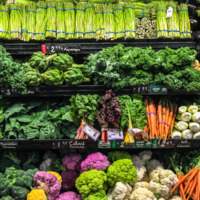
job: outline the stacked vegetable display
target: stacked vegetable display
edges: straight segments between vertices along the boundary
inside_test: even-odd
[[[192,139],[190,138],[199,139],[200,137],[200,114],[198,106],[195,103],[194,105],[186,106],[180,106],[178,109],[178,114],[176,118],[175,127],[176,128],[173,132],[172,138],[177,138]]]
[[[142,31],[135,28],[135,19],[140,19],[157,20],[157,37],[160,38],[191,38],[191,33],[189,17],[187,6],[185,3],[178,6],[174,3],[154,1],[147,4],[142,2],[121,2],[113,4],[109,3],[108,1],[103,4],[97,4],[93,2],[80,1],[75,3],[71,2],[64,2],[48,0],[49,1],[40,0],[38,3],[30,1],[27,3],[21,4],[17,2],[0,7],[1,18],[0,25],[1,30],[0,35],[0,39],[19,39],[27,42],[31,40],[44,40],[47,38],[57,38],[58,40],[79,39],[113,40],[116,39],[133,39]],[[172,16],[168,17],[166,14],[168,9],[172,9]],[[156,30],[153,34],[149,34],[147,38],[156,38]],[[178,7],[178,15],[176,10]],[[152,23],[156,25],[156,21]]]
[[[41,200],[39,199],[59,200],[67,199],[74,200],[115,200],[116,198],[122,200],[141,200],[147,198],[165,200],[181,200],[177,193],[170,194],[171,189],[179,182],[176,174],[171,170],[166,168],[168,163],[163,163],[156,159],[157,155],[153,155],[151,151],[143,151],[138,154],[130,154],[124,151],[118,151],[110,152],[106,155],[100,152],[96,152],[88,154],[82,153],[77,153],[61,154],[60,159],[58,154],[48,150],[41,158],[41,152],[33,153],[19,153],[17,154],[12,151],[4,151],[0,159],[0,176],[2,181],[0,183],[0,200]],[[9,182],[9,187],[6,186]]]

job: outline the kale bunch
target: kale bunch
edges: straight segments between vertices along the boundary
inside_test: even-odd
[[[22,94],[26,94],[27,90],[26,85],[26,79],[25,75],[26,71],[25,68],[22,67],[22,65],[14,61],[13,59],[3,46],[0,46],[0,86],[9,87],[18,90],[16,91]]]
[[[117,128],[119,128],[119,124],[121,116],[121,111],[120,107],[119,102],[115,94],[112,90],[107,90],[105,95],[104,95],[99,103],[101,107],[97,115],[97,119],[101,127],[105,127],[105,128],[109,126],[109,123],[116,127]]]

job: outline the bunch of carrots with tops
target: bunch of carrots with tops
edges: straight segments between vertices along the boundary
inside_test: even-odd
[[[176,104],[171,101],[169,97],[162,97],[157,104],[150,98],[145,98],[147,116],[148,126],[149,127],[145,128],[149,135],[149,139],[162,139],[166,141],[166,140],[171,134],[173,129],[176,116],[178,107],[177,106]]]
[[[170,158],[171,164],[175,171],[177,175],[179,181],[178,182],[171,191],[170,195],[171,194],[178,188],[179,188],[179,192],[182,199],[183,200],[187,200],[191,199],[196,200],[200,200],[200,157],[199,155],[197,159],[199,160],[195,167],[191,169],[190,170],[187,174],[184,175],[182,171],[179,170],[175,160],[176,159]]]

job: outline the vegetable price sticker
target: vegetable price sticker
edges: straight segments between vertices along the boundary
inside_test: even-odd
[[[55,44],[57,43],[53,44],[49,43],[50,44],[46,44],[46,53],[49,54],[61,53],[76,52],[80,52],[81,50],[81,45],[79,44],[71,44],[67,43],[63,44]]]
[[[150,94],[167,94],[167,90],[168,92],[167,87],[168,86],[161,85],[151,85],[150,88]]]

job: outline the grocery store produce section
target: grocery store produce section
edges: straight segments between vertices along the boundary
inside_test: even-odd
[[[200,54],[200,10],[200,0],[176,1],[124,0],[4,0],[0,1],[0,200],[200,200]]]

